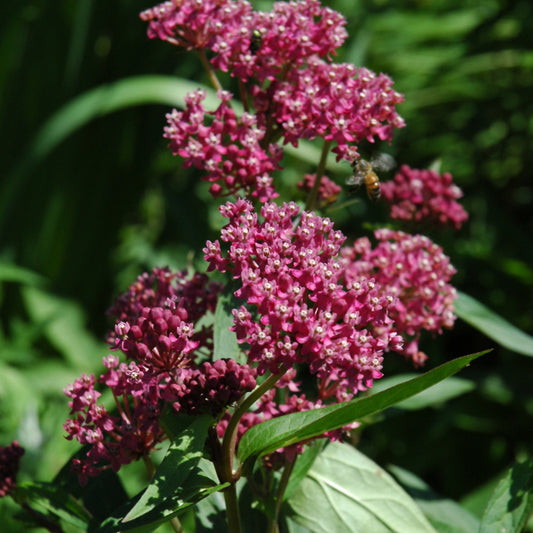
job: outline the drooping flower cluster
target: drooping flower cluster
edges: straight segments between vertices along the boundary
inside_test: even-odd
[[[222,229],[221,239],[229,244],[228,254],[222,254],[220,241],[208,242],[204,252],[211,269],[230,273],[242,284],[234,294],[247,303],[234,311],[234,330],[239,342],[246,345],[249,361],[257,361],[260,374],[267,370],[274,374],[304,362],[321,382],[321,388],[343,401],[372,384],[372,380],[381,377],[383,353],[393,347],[399,348],[400,337],[388,326],[382,335],[376,333],[375,325],[389,326],[388,308],[393,301],[393,296],[380,288],[375,281],[364,276],[344,287],[341,281],[343,270],[336,257],[345,238],[339,231],[334,231],[332,221],[309,212],[299,213],[299,208],[292,202],[279,207],[270,203],[262,206],[262,223],[248,201],[242,199],[219,208],[230,223]]]
[[[317,199],[319,203],[328,204],[335,202],[342,191],[342,188],[326,176],[322,176],[320,182],[317,193]],[[308,193],[312,190],[315,184],[316,178],[316,174],[305,174],[302,181],[297,183],[298,188]]]
[[[433,170],[419,170],[403,165],[392,181],[382,183],[381,190],[382,196],[390,206],[390,217],[396,219],[410,221],[417,223],[428,222],[440,225],[453,225],[457,230],[468,219],[468,215],[462,206],[456,201],[463,196],[461,189],[453,183],[453,179],[450,173],[440,174]]]
[[[0,498],[7,496],[11,492],[13,491],[16,485],[16,479],[20,466],[20,461],[25,451],[16,440],[9,445],[0,447]]]
[[[186,96],[186,107],[184,111],[173,110],[167,117],[168,125],[165,129],[164,137],[170,139],[170,147],[175,155],[179,155],[185,159],[184,166],[193,166],[206,171],[205,180],[212,183],[210,190],[211,194],[216,197],[222,194],[232,194],[242,189],[247,193],[259,198],[263,202],[277,196],[273,188],[270,174],[279,167],[281,152],[276,145],[271,145],[268,152],[262,148],[260,142],[264,135],[264,129],[257,126],[256,116],[245,113],[238,118],[230,106],[231,94],[226,92],[217,93],[222,102],[215,112],[207,112],[201,102],[205,99],[205,91],[197,91]],[[206,124],[206,116],[211,119],[210,124]]]
[[[98,384],[110,390],[114,399],[114,410],[110,411],[98,401],[101,396],[94,376],[84,375],[63,391],[69,397],[70,417],[64,426],[69,438],[91,446],[85,458],[74,460],[72,465],[82,484],[105,468],[111,468],[116,471],[122,466],[145,455],[166,437],[158,422],[164,403],[172,403],[176,411],[192,414],[207,412],[217,416],[229,405],[255,387],[255,370],[230,360],[198,363],[198,349],[203,347],[203,354],[212,347],[211,331],[206,330],[200,339],[195,340],[193,324],[189,319],[198,320],[208,311],[214,311],[220,286],[208,282],[206,275],[195,274],[190,280],[182,273],[173,273],[166,269],[154,269],[153,273],[142,275],[117,301],[110,311],[118,317],[114,330],[109,337],[112,349],[123,351],[131,361],[121,364],[117,355],[108,355],[103,362],[107,371],[99,377]]]
[[[448,283],[456,271],[443,251],[427,237],[420,235],[412,235],[387,229],[381,229],[374,232],[378,243],[374,249],[368,238],[364,237],[357,240],[352,247],[344,247],[341,252],[344,268],[344,275],[347,282],[358,280],[363,276],[374,279],[379,289],[393,295],[394,299],[388,309],[395,330],[405,337],[405,344],[403,348],[392,348],[412,359],[415,365],[422,365],[428,357],[419,350],[418,344],[422,331],[441,333],[443,328],[452,328],[455,319],[453,303],[456,297],[456,290]]]

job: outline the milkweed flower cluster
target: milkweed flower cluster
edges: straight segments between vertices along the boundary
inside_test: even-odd
[[[230,106],[231,94],[225,91],[219,91],[218,96],[221,102],[215,112],[209,112],[204,109],[202,102],[206,96],[205,90],[187,94],[185,111],[173,110],[167,117],[168,125],[165,129],[164,137],[170,139],[170,147],[174,154],[184,157],[184,167],[193,166],[206,171],[205,180],[211,183],[210,192],[215,197],[225,194],[234,194],[240,189],[264,202],[277,196],[273,188],[270,174],[278,168],[282,153],[277,145],[271,145],[268,150],[262,148],[260,142],[265,134],[264,128],[258,127],[256,117],[246,112],[238,118]],[[206,123],[206,118],[210,118],[210,124]]]
[[[317,200],[323,204],[330,204],[335,202],[342,191],[342,188],[325,175],[321,177],[321,178],[317,193]],[[309,193],[314,187],[316,179],[316,174],[305,174],[303,180],[297,183],[297,187],[303,191]]]
[[[383,353],[394,347],[400,349],[401,338],[389,327],[385,327],[383,334],[376,333],[375,325],[389,326],[388,308],[394,300],[393,294],[380,288],[374,280],[365,276],[352,280],[346,287],[342,283],[343,267],[336,257],[346,237],[333,229],[333,222],[310,212],[303,212],[292,202],[279,207],[271,203],[265,204],[261,210],[262,222],[250,202],[241,199],[221,206],[220,211],[230,221],[221,231],[221,240],[228,243],[229,249],[223,255],[220,241],[208,242],[204,251],[210,269],[230,273],[241,284],[234,295],[247,303],[234,311],[234,329],[239,342],[247,346],[248,360],[257,362],[260,375],[268,370],[274,374],[304,362],[321,382],[323,391],[330,385],[339,400],[344,400],[372,385],[373,380],[381,377]]]
[[[358,280],[362,276],[374,279],[380,288],[395,297],[388,309],[395,330],[406,339],[403,348],[392,348],[412,359],[416,366],[423,364],[428,357],[419,350],[419,341],[422,331],[441,333],[443,328],[452,328],[455,319],[453,303],[457,295],[455,288],[448,283],[456,271],[440,247],[424,236],[404,233],[387,229],[375,230],[375,236],[378,242],[374,249],[367,237],[360,238],[350,247],[344,247],[341,252],[343,258],[344,274],[347,281]]]
[[[16,440],[9,445],[0,447],[0,498],[6,497],[9,494],[16,488],[16,479],[20,466],[20,461],[25,451]]]
[[[206,361],[200,362],[201,354],[212,345],[212,332],[205,332],[196,340],[192,321],[198,320],[208,311],[214,311],[220,286],[209,282],[205,275],[195,275],[188,280],[184,273],[172,273],[167,269],[156,269],[150,274],[143,274],[117,301],[111,310],[117,317],[114,330],[109,336],[112,349],[122,351],[130,361],[121,363],[117,355],[112,354],[105,357],[103,363],[107,371],[98,378],[99,387],[110,390],[114,399],[114,411],[109,411],[99,400],[102,394],[98,389],[94,375],[84,375],[63,391],[70,399],[71,417],[64,426],[69,438],[91,446],[85,458],[73,460],[73,468],[82,483],[109,467],[118,472],[121,466],[144,456],[166,437],[158,422],[164,403],[171,403],[176,411],[190,414],[205,413],[220,415],[227,406],[255,387],[255,370],[231,360]]]
[[[204,96],[201,92],[189,94],[184,111],[175,110],[167,116],[168,125],[165,129],[165,137],[171,140],[170,146],[174,154],[184,157],[186,166],[194,165],[206,172],[205,179],[212,183],[210,191],[215,196],[234,193],[241,189],[265,202],[276,197],[271,175],[279,166],[281,151],[277,143],[298,145],[299,140],[320,137],[333,144],[332,151],[341,159],[352,161],[357,155],[357,144],[363,140],[391,140],[393,129],[404,127],[404,122],[394,107],[403,101],[403,96],[394,90],[390,77],[345,63],[337,64],[330,60],[347,36],[344,17],[330,8],[321,6],[319,0],[304,0],[289,2],[276,2],[270,12],[254,11],[249,3],[243,1],[225,0],[213,1],[175,0],[161,4],[142,13],[141,18],[149,23],[148,37],[163,39],[175,45],[210,53],[212,67],[229,72],[239,80],[242,100],[246,110],[249,102],[256,112],[246,112],[238,119],[230,106],[230,95],[219,91],[222,102],[216,111],[206,112],[200,103]],[[204,123],[206,118],[213,119],[210,125]]]
[[[440,174],[433,170],[419,170],[403,165],[392,180],[382,183],[381,190],[382,196],[390,206],[390,215],[392,219],[411,221],[416,223],[425,222],[431,222],[442,226],[450,224],[459,229],[468,218],[468,214],[457,201],[463,196],[461,189],[453,183],[453,179],[450,173]]]

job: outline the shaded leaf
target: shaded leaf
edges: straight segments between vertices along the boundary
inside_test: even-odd
[[[144,491],[116,510],[95,531],[99,533],[107,533],[130,530],[143,533],[152,531],[165,522],[182,513],[200,500],[219,490],[225,488],[228,484],[218,484],[213,480],[210,470],[204,466],[206,461],[202,456],[208,429],[212,422],[212,417],[205,415],[198,417],[181,417],[172,413],[165,413],[165,427],[168,428],[173,440],[150,485]],[[183,419],[194,421],[183,429]]]
[[[439,533],[470,533],[478,531],[479,527],[479,521],[476,517],[452,500],[443,498],[437,494],[423,481],[412,473],[396,466],[390,466],[388,468],[406,491],[415,501],[426,517]]]
[[[524,355],[533,356],[533,338],[520,330],[470,296],[460,292],[455,303],[455,311],[458,317],[471,325],[502,346],[516,352]]]
[[[59,519],[80,529],[86,530],[89,523],[92,517],[75,499],[62,488],[54,484],[38,482],[25,482],[17,485],[15,496],[18,501],[27,503],[31,508],[47,517],[51,522],[55,522]]]
[[[358,533],[362,532],[383,533],[393,532],[402,533],[435,533],[434,529],[414,502],[402,488],[380,467],[360,452],[346,444],[334,443],[328,445],[324,451],[315,461],[307,476],[300,484],[288,502],[293,519],[315,533],[328,533],[335,531],[346,533]]]
[[[517,463],[508,471],[496,487],[485,509],[481,522],[480,533],[520,533],[533,509],[533,459],[526,462]]]

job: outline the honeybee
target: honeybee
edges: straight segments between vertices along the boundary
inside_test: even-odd
[[[256,54],[259,49],[260,49],[262,41],[262,37],[261,33],[258,29],[254,29],[251,33],[250,44],[249,49],[251,53],[252,54]]]
[[[364,182],[368,196],[373,202],[378,200],[381,193],[380,182],[375,170],[382,171],[387,171],[393,168],[395,164],[394,158],[388,154],[381,153],[376,156],[372,157],[370,161],[360,158],[353,161],[351,165],[353,169],[353,175],[346,180],[346,185],[349,193],[355,193],[361,186]]]

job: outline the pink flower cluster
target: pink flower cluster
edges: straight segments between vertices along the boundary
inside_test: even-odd
[[[231,273],[242,285],[234,294],[247,303],[234,311],[234,329],[239,342],[247,345],[249,361],[257,361],[259,373],[285,371],[300,363],[306,363],[321,382],[322,398],[334,394],[341,401],[372,385],[372,380],[381,377],[383,353],[393,347],[400,349],[401,338],[388,326],[383,334],[377,334],[377,325],[389,326],[387,310],[395,298],[371,279],[363,277],[346,287],[342,285],[343,267],[336,257],[345,238],[340,232],[334,231],[332,221],[309,212],[299,213],[299,208],[292,202],[279,207],[271,203],[265,204],[261,210],[263,221],[259,220],[250,202],[241,199],[234,203],[228,203],[220,208],[222,215],[230,220],[222,230],[220,238],[230,246],[223,256],[220,241],[208,242],[204,251],[209,268]]]
[[[211,194],[216,197],[222,194],[233,194],[242,189],[246,193],[259,198],[262,202],[277,196],[273,188],[270,174],[279,167],[282,151],[275,145],[271,145],[268,152],[262,148],[260,142],[264,135],[264,129],[257,126],[256,116],[245,113],[238,119],[229,104],[232,94],[222,91],[218,93],[221,103],[215,112],[206,112],[202,104],[206,96],[203,90],[187,94],[185,111],[173,110],[167,117],[168,125],[165,129],[164,137],[170,139],[170,147],[175,155],[179,155],[185,159],[184,166],[193,166],[206,171],[205,180],[212,183],[210,190]],[[210,120],[209,125],[205,124],[207,116]]]
[[[206,275],[197,274],[188,280],[183,273],[173,273],[166,269],[156,269],[150,274],[143,274],[117,301],[111,311],[117,315],[114,331],[109,337],[113,349],[121,349],[131,361],[127,364],[119,362],[117,355],[108,355],[103,361],[107,371],[99,377],[98,383],[112,392],[115,411],[110,411],[98,401],[101,396],[94,376],[84,375],[63,391],[70,399],[69,404],[71,417],[64,425],[68,438],[90,446],[87,456],[73,461],[73,469],[78,475],[81,483],[85,483],[88,477],[97,475],[102,469],[111,468],[116,471],[122,466],[145,455],[164,439],[165,435],[159,424],[159,417],[165,403],[172,403],[177,412],[194,413],[206,412],[218,416],[229,405],[255,387],[255,370],[231,360],[197,363],[199,356],[195,351],[202,345],[204,353],[213,344],[205,339],[213,334],[209,330],[196,340],[191,319],[198,320],[208,311],[214,311],[220,286],[208,282]]]
[[[326,204],[330,204],[335,202],[342,191],[342,188],[326,176],[322,176],[321,178],[319,187],[317,193],[317,200],[321,203]],[[308,193],[312,190],[315,184],[316,178],[316,174],[305,174],[303,180],[297,184],[298,188]]]
[[[145,21],[149,22],[148,34],[150,38],[159,38],[175,45],[184,47],[188,50],[197,49],[211,48],[216,38],[233,29],[251,13],[251,6],[248,2],[239,0],[170,0],[142,12],[139,17]]]
[[[456,297],[456,290],[448,283],[456,271],[443,251],[427,237],[420,235],[413,235],[381,228],[374,233],[378,243],[374,249],[366,237],[358,239],[352,247],[344,247],[341,252],[345,273],[345,277],[348,282],[358,280],[363,276],[374,279],[380,290],[393,295],[394,299],[388,309],[395,330],[405,337],[405,344],[403,348],[395,347],[393,349],[412,359],[415,365],[422,365],[428,357],[419,350],[418,344],[422,331],[441,333],[443,328],[452,328],[455,319],[453,303]],[[378,325],[378,331],[383,327]]]
[[[456,200],[460,199],[463,194],[459,187],[454,184],[452,176],[448,173],[440,174],[432,170],[419,170],[403,165],[392,181],[382,183],[381,187],[382,197],[390,204],[391,212],[391,218],[415,222],[429,222],[441,225],[451,224],[457,229],[461,228],[462,223],[468,219],[468,215],[464,209]]]
[[[357,144],[363,140],[391,140],[393,128],[404,127],[404,120],[396,113],[395,106],[403,101],[403,96],[394,90],[390,77],[348,64],[332,64],[331,57],[347,37],[344,17],[330,8],[321,6],[319,0],[276,2],[270,12],[255,12],[247,2],[230,0],[174,0],[143,12],[140,17],[149,22],[148,34],[187,48],[205,49],[215,53],[211,60],[213,67],[229,72],[240,81],[241,97],[246,110],[250,99],[256,114],[245,113],[238,119],[230,108],[228,93],[218,92],[223,104],[215,112],[206,114],[213,120],[209,126],[204,124],[206,113],[201,104],[202,92],[189,94],[184,111],[174,111],[167,116],[168,122],[165,132],[173,152],[185,158],[185,163],[206,171],[206,180],[212,182],[211,193],[215,196],[244,189],[247,195],[253,194],[264,202],[276,197],[269,175],[280,166],[281,152],[275,141],[297,145],[299,140],[320,137],[334,144],[332,148],[338,159],[352,161],[357,155]]]
[[[26,451],[19,445],[18,441],[13,441],[10,445],[0,447],[0,498],[3,498],[13,491],[16,485],[16,479],[20,466],[20,462],[21,458]]]

